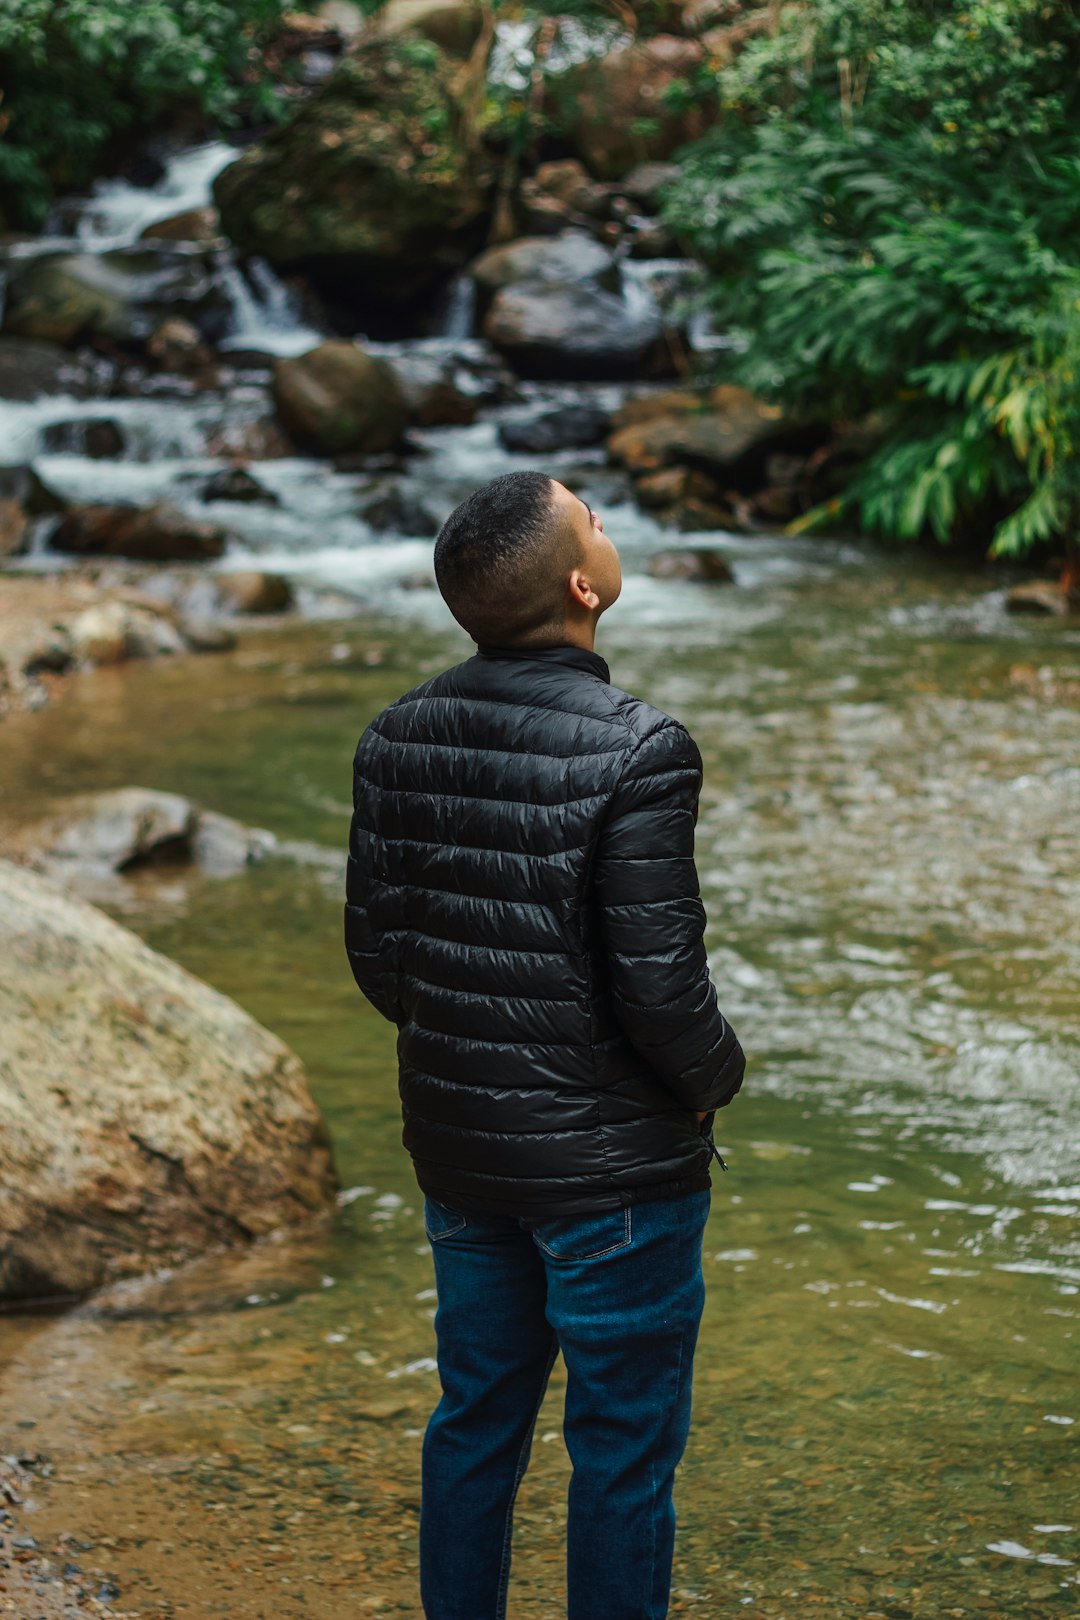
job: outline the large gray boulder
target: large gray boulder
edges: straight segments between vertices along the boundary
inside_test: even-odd
[[[620,297],[591,283],[529,280],[505,286],[498,292],[483,322],[483,333],[522,377],[576,380],[630,378],[669,375],[674,368],[661,316],[655,311],[631,308]]]
[[[297,1056],[232,1001],[157,953],[116,922],[28,869],[0,860],[0,930],[6,946],[0,998],[0,1299],[83,1292],[110,1280],[182,1261],[218,1244],[248,1240],[329,1209],[337,1185],[329,1139]]]
[[[594,282],[616,292],[620,284],[619,273],[613,253],[587,233],[577,229],[567,229],[555,236],[525,236],[489,249],[472,262],[468,269],[482,291],[494,294],[502,288],[524,281],[559,282]]]

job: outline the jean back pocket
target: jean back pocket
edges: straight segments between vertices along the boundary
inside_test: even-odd
[[[632,1241],[632,1223],[631,1206],[618,1210],[578,1216],[558,1217],[529,1223],[533,1238],[543,1252],[554,1259],[571,1260],[594,1259],[628,1246]]]
[[[466,1216],[459,1211],[429,1197],[425,1197],[424,1206],[424,1225],[426,1234],[430,1241],[435,1242],[450,1236],[462,1230],[466,1225]]]

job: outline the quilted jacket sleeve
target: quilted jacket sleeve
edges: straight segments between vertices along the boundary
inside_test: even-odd
[[[372,885],[374,840],[363,833],[359,810],[354,807],[350,828],[346,873],[346,896],[344,910],[344,940],[349,963],[356,983],[373,1006],[388,1020],[400,1025],[405,1016],[395,997],[393,981],[377,928],[373,926],[368,907],[368,896]]]
[[[737,1037],[719,1010],[703,942],[705,915],[694,858],[694,838],[703,765],[698,747],[685,728],[675,721],[647,735],[628,759],[600,833],[594,867],[594,888],[615,1013],[628,1038],[678,1101],[689,1109],[705,1113],[729,1103],[742,1084],[745,1058]]]

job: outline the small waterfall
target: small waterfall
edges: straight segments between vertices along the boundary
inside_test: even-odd
[[[75,240],[82,250],[96,252],[133,245],[147,226],[176,214],[207,206],[211,199],[211,185],[218,174],[238,156],[236,149],[224,142],[214,141],[183,151],[169,160],[162,179],[153,187],[137,187],[124,180],[98,180],[89,199],[81,204],[75,224]]]
[[[699,296],[701,271],[696,261],[674,257],[640,260],[622,256],[619,261],[624,302],[636,313],[661,313],[681,326],[692,351],[703,351],[735,347],[734,339],[714,331],[711,312],[702,304]]]
[[[253,350],[283,356],[297,355],[318,345],[325,336],[303,322],[298,295],[284,283],[264,260],[256,257],[248,260],[242,270],[229,254],[222,258],[219,274],[232,311],[230,332],[221,345],[222,350]]]
[[[464,269],[453,280],[448,288],[440,323],[436,335],[449,340],[468,340],[474,334],[477,301],[475,279]]]

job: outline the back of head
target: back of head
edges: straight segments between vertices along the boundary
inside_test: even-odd
[[[450,514],[437,536],[433,555],[437,585],[456,621],[478,642],[499,645],[538,643],[560,639],[566,623],[566,576],[583,557],[580,539],[555,505],[553,479],[538,471],[519,471],[499,476],[473,493]]]

